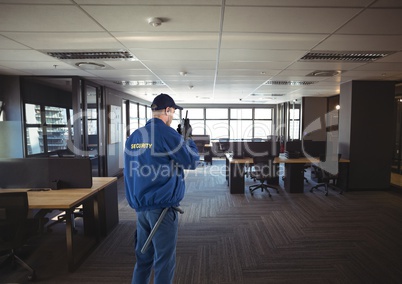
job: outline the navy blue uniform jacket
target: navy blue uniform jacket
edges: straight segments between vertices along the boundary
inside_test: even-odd
[[[129,205],[137,211],[142,211],[175,206],[179,206],[180,201],[183,199],[185,190],[184,173],[184,169],[195,169],[199,159],[199,155],[195,143],[190,139],[186,140],[172,128],[168,126],[160,119],[156,118],[152,118],[147,122],[145,126],[134,131],[127,140],[125,146],[124,174],[126,195]]]

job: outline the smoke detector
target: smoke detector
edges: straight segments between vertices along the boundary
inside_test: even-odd
[[[148,24],[152,25],[153,27],[157,27],[161,25],[163,21],[162,20],[162,19],[155,17],[150,18],[148,20]]]

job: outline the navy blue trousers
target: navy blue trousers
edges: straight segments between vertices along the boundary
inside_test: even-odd
[[[174,274],[176,262],[176,247],[178,231],[178,213],[174,209],[170,208],[166,214],[163,220],[155,234],[146,252],[143,254],[141,250],[153,227],[157,221],[163,209],[150,210],[148,211],[137,212],[137,228],[135,249],[136,261],[133,274],[132,284],[147,284],[149,283],[152,267],[154,267],[154,284],[166,284],[173,283]]]

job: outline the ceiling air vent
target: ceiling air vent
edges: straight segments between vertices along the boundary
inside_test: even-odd
[[[82,60],[94,60],[98,59],[103,60],[124,60],[133,61],[137,60],[134,55],[127,51],[84,51],[86,52],[80,51],[82,52],[47,52],[47,54],[58,59],[63,60],[73,60],[77,59]]]
[[[299,61],[312,61],[317,62],[315,61],[330,62],[336,61],[359,62],[367,62],[374,61],[394,53],[395,52],[358,52],[355,51],[351,52],[312,52],[308,53],[302,57]]]
[[[342,71],[334,70],[316,70],[306,75],[306,76],[321,77],[330,77],[335,76],[341,74]]]
[[[289,86],[300,86],[311,85],[317,82],[313,81],[267,81],[263,84],[266,85],[280,85],[284,86],[288,85]]]

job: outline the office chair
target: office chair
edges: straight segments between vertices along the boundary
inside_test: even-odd
[[[79,218],[79,217],[83,218],[84,217],[83,208],[81,207],[77,207],[72,213],[71,217],[72,223],[73,232],[76,233],[78,232],[75,225],[75,218]],[[53,222],[47,226],[47,231],[50,232],[52,231],[51,227],[58,224],[63,223],[66,221],[66,213],[62,213],[62,214],[57,215],[57,220]]]
[[[230,144],[228,143],[230,143],[228,138],[220,138],[219,141],[219,151],[223,152],[224,153],[229,150],[230,146]]]
[[[24,262],[16,255],[16,251],[20,248],[24,246],[29,237],[33,236],[37,232],[39,225],[38,219],[28,219],[28,199],[27,192],[4,192],[0,194],[0,251],[7,252],[7,257],[0,266],[4,266],[10,262],[13,266],[16,262],[19,264],[30,272],[27,280],[34,280],[36,276],[34,269]]]
[[[310,164],[306,164],[305,166],[304,164],[304,173],[308,172],[306,171],[312,166]],[[307,183],[309,183],[308,179],[304,176],[304,181]]]
[[[326,160],[330,159],[330,162],[336,163],[336,166],[338,170],[339,168],[339,161],[341,157],[341,153],[336,156],[331,156],[327,157],[324,155],[320,155],[320,161],[318,165],[316,167],[320,176],[319,178],[320,178],[322,182],[314,186],[310,189],[310,192],[313,192],[314,189],[318,189],[320,187],[324,187],[325,189],[325,196],[328,196],[328,190],[330,187],[334,189],[339,189],[339,188],[335,186],[335,184],[338,178],[338,173],[334,174],[331,173],[325,170],[325,166],[322,164],[327,161]],[[342,194],[344,190],[340,189],[340,194]],[[332,180],[332,185],[331,183]]]
[[[250,172],[250,176],[255,180],[257,180],[261,183],[249,186],[250,194],[253,195],[254,191],[261,188],[262,193],[265,189],[267,192],[271,198],[271,194],[269,188],[276,190],[278,194],[279,192],[278,188],[275,187],[268,184],[271,180],[275,178],[276,172],[276,168],[273,162],[275,157],[273,156],[254,156],[253,159],[253,171]]]

